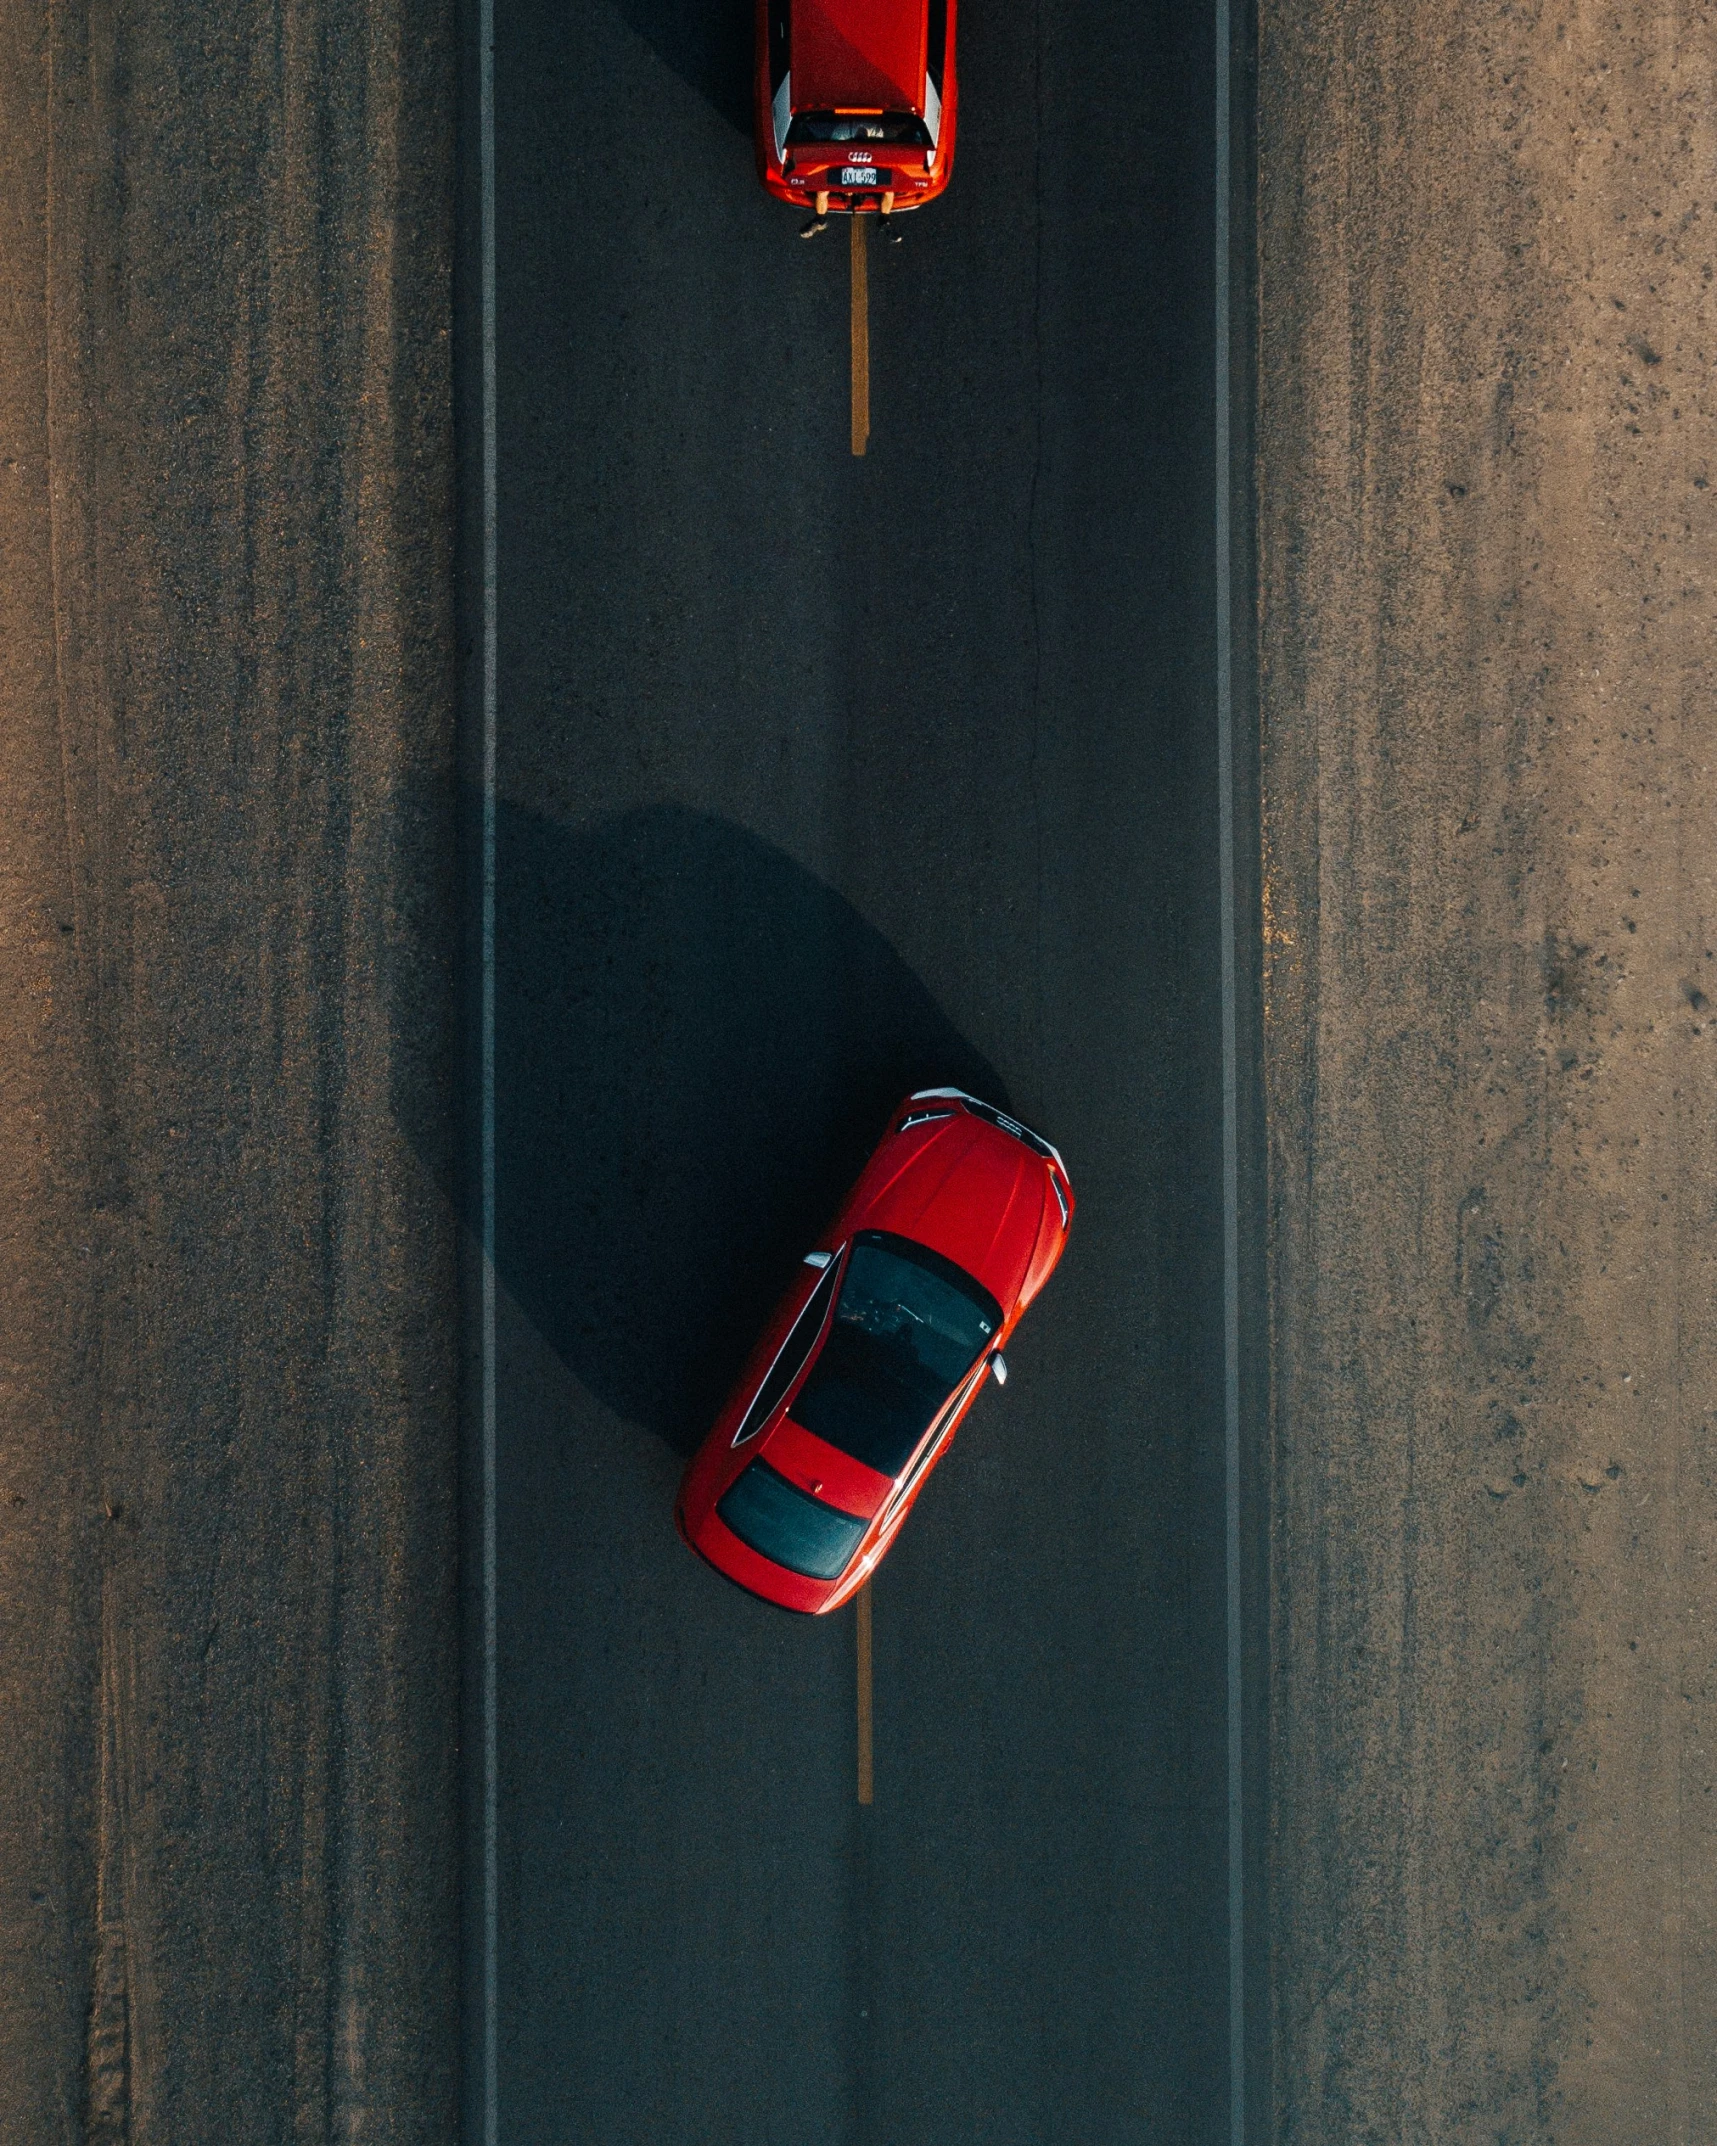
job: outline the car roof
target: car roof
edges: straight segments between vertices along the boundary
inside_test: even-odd
[[[837,109],[924,110],[928,13],[925,0],[791,0],[791,97],[794,111]]]

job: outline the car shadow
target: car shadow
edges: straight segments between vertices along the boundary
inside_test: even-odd
[[[728,124],[749,136],[752,124],[753,11],[750,0],[617,0],[618,13],[657,53],[669,67],[703,97]]]
[[[960,1035],[888,943],[842,898],[780,850],[724,820],[665,804],[572,828],[505,804],[500,809],[497,858],[496,1256],[499,1278],[578,1379],[611,1410],[688,1454],[700,1440],[793,1268],[852,1182],[895,1103],[914,1087],[952,1082],[1006,1103],[996,1072]]]

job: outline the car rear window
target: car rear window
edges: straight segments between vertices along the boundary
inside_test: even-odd
[[[898,1477],[943,1405],[1000,1328],[1001,1312],[993,1297],[961,1269],[928,1249],[887,1233],[857,1233],[826,1342],[790,1412],[794,1420],[817,1436],[886,1476]]]
[[[840,1511],[803,1492],[760,1459],[753,1462],[730,1487],[716,1507],[719,1518],[743,1542],[764,1557],[802,1576],[833,1581],[846,1569],[869,1523]]]

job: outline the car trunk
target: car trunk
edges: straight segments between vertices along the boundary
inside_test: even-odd
[[[791,1482],[847,1514],[864,1517],[874,1516],[892,1491],[892,1480],[811,1434],[788,1415],[766,1438],[763,1451],[770,1465]]]
[[[926,65],[926,13],[918,0],[821,0],[792,0],[791,27],[792,104],[794,111],[847,110],[923,112]]]

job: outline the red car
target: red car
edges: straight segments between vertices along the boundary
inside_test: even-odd
[[[1061,1257],[1075,1205],[1058,1150],[1008,1115],[951,1087],[919,1091],[904,1102],[836,1218],[786,1295],[681,1484],[674,1517],[686,1542],[726,1577],[779,1606],[811,1614],[832,1611],[859,1589],[880,1560],[987,1376],[1006,1381],[1003,1345]]]
[[[947,187],[953,161],[957,97],[954,57],[956,0],[757,0],[756,147],[760,175],[767,189],[782,200],[810,205],[818,218],[835,211],[897,213],[919,207]]]

